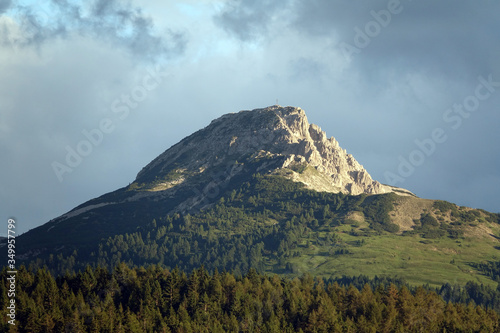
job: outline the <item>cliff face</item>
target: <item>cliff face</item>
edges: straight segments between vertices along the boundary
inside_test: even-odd
[[[218,166],[228,165],[237,168],[256,161],[263,161],[257,171],[267,173],[277,173],[304,184],[309,188],[320,191],[341,192],[354,195],[363,193],[376,194],[391,192],[393,188],[374,181],[365,169],[352,156],[342,149],[333,137],[328,139],[325,133],[317,126],[309,123],[303,110],[295,107],[272,106],[267,108],[228,114],[212,121],[209,126],[187,137],[163,153],[140,171],[136,179],[136,184],[146,184],[158,179],[163,179],[145,187],[151,191],[161,191],[180,185],[192,177]],[[229,177],[234,172],[228,172]]]

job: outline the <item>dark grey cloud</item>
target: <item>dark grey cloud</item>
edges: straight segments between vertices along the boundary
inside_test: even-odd
[[[388,66],[399,68],[403,71],[426,71],[430,73],[440,72],[456,79],[473,78],[479,73],[484,73],[493,69],[500,71],[497,60],[500,56],[500,35],[495,32],[500,30],[500,23],[496,14],[500,9],[500,3],[491,1],[473,2],[460,2],[448,0],[438,2],[402,0],[353,1],[349,2],[337,0],[300,0],[274,5],[267,1],[255,1],[234,0],[229,2],[216,19],[219,25],[243,41],[269,37],[271,17],[277,16],[286,21],[287,28],[312,37],[328,36],[337,41],[331,47],[341,52],[341,43],[345,43],[357,48],[360,52],[354,53],[352,58],[356,63],[357,68],[378,76],[376,73]],[[369,22],[377,22],[376,16],[383,21],[383,26],[378,23],[381,31],[373,30],[376,36],[372,37],[368,36],[368,45],[359,47],[356,43],[357,27],[366,35],[366,29],[373,28]]]
[[[373,30],[375,37],[368,36],[368,45],[359,47],[360,52],[352,56],[358,68],[368,72],[375,72],[386,67],[396,67],[403,72],[414,71],[439,72],[451,78],[464,79],[473,78],[479,74],[491,71],[499,55],[500,35],[494,32],[500,30],[500,23],[495,15],[500,9],[500,3],[491,1],[473,2],[458,2],[449,0],[436,2],[424,1],[389,1],[385,0],[377,1],[347,2],[341,1],[306,1],[297,2],[294,24],[300,30],[311,35],[323,34],[335,36],[338,42],[335,46],[338,50],[342,42],[356,47],[357,27],[366,35],[366,30],[375,27],[368,22],[377,22],[376,17],[385,23],[378,25],[381,31]],[[391,3],[398,4],[392,13],[388,10]]]
[[[170,58],[183,52],[187,42],[185,34],[181,32],[171,30],[163,31],[156,31],[153,20],[149,17],[139,8],[135,8],[127,2],[120,0],[96,0],[86,3],[77,3],[64,0],[52,0],[49,9],[38,5],[16,5],[14,9],[21,32],[19,35],[12,27],[3,30],[0,39],[5,44],[13,44],[19,46],[40,46],[49,41],[59,38],[66,38],[75,34],[101,40],[112,45],[126,49],[134,56],[143,59],[155,60],[159,58]]]

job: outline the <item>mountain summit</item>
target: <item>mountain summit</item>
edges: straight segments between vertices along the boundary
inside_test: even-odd
[[[186,138],[163,153],[140,171],[135,182],[138,187],[152,191],[165,190],[179,185],[196,175],[204,173],[214,167],[222,165],[231,165],[228,176],[242,168],[245,164],[265,160],[257,169],[258,172],[277,173],[304,184],[309,188],[315,190],[355,195],[363,193],[378,194],[391,192],[396,189],[374,181],[365,169],[353,157],[340,147],[334,137],[328,139],[325,133],[317,125],[309,124],[305,112],[300,108],[274,105],[266,108],[227,114],[212,121],[210,125]],[[411,194],[407,191],[399,189],[399,193]],[[151,183],[159,178],[165,181]]]

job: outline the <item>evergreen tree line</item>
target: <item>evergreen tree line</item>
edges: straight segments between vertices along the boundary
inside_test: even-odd
[[[398,287],[389,280],[369,280],[364,277],[353,278],[351,282],[344,278],[346,285],[314,278],[307,274],[295,279],[259,274],[252,268],[243,276],[215,270],[211,275],[203,266],[188,274],[178,269],[169,270],[155,265],[137,268],[132,268],[120,262],[111,272],[101,267],[92,268],[88,266],[83,272],[67,274],[54,278],[45,267],[34,272],[22,267],[18,270],[16,284],[16,326],[7,323],[7,269],[0,272],[0,309],[1,314],[0,331],[5,332],[214,332],[416,332],[430,331],[463,332],[494,332],[500,330],[498,313],[469,301],[468,305],[446,301],[437,293],[421,287],[412,289],[404,285]]]
[[[500,284],[495,288],[469,281],[464,285],[446,283],[440,287],[434,288],[428,285],[420,286],[426,290],[432,291],[441,296],[444,301],[453,303],[480,305],[484,308],[493,310],[500,314]],[[336,283],[342,286],[347,287],[351,285],[361,290],[365,285],[369,285],[373,290],[380,286],[387,287],[392,284],[399,288],[404,287],[414,293],[418,288],[410,285],[403,279],[395,277],[386,277],[388,276],[370,278],[365,275],[352,277],[344,276],[337,278],[333,278],[325,279],[325,283]]]

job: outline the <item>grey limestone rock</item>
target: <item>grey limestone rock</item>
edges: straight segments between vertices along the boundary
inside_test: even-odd
[[[341,148],[335,138],[329,138],[316,124],[310,124],[303,109],[296,107],[283,107],[275,105],[266,108],[227,114],[211,122],[208,126],[189,136],[170,148],[142,169],[137,176],[136,182],[151,182],[153,177],[166,180],[162,183],[157,183],[149,190],[164,190],[178,185],[192,177],[219,165],[229,165],[233,163],[243,164],[258,160],[266,159],[258,169],[265,172],[283,175],[295,181],[304,183],[306,187],[319,191],[338,192],[355,195],[363,193],[370,194],[380,194],[394,191],[399,194],[412,195],[409,191],[384,185],[372,179],[368,172],[356,161],[354,157]]]

